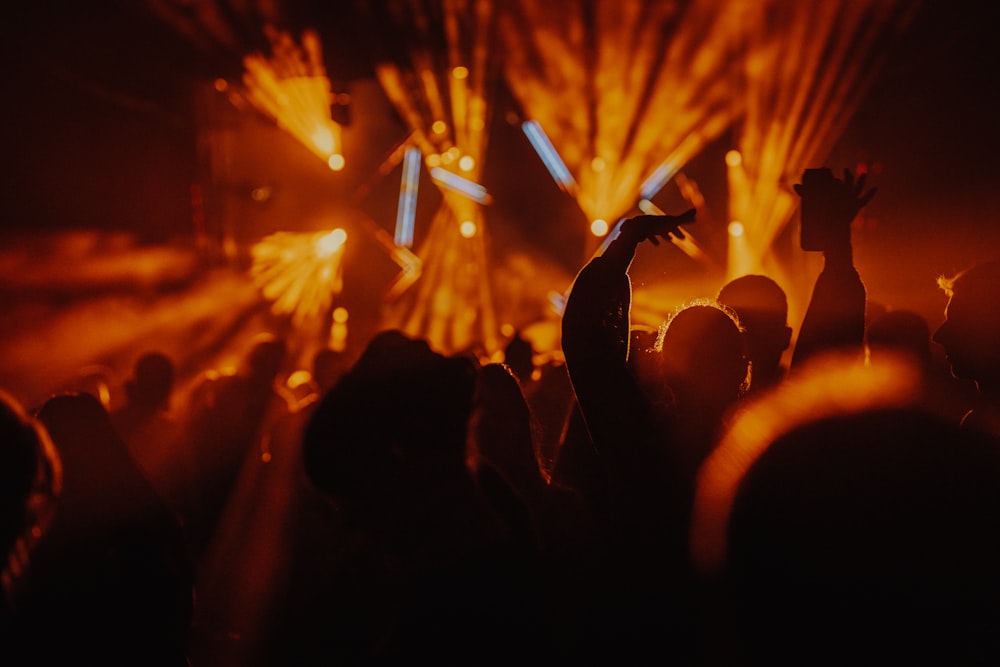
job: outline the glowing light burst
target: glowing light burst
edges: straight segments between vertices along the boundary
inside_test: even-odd
[[[576,183],[575,198],[587,219],[615,220],[630,211],[641,197],[649,198],[710,141],[727,128],[740,109],[729,89],[734,65],[729,49],[732,26],[728,14],[719,11],[719,3],[706,0],[655,3],[638,0],[600,0],[593,2],[538,0],[511,0],[501,15],[501,35],[505,43],[505,77],[528,116],[544,128]]]
[[[480,182],[487,144],[493,91],[499,68],[494,56],[495,28],[493,3],[487,0],[470,3],[460,0],[416,1],[396,5],[391,19],[406,38],[407,56],[376,65],[377,80],[411,132],[407,141],[420,150],[434,182],[441,190],[442,202],[418,251],[401,262],[403,272],[389,293],[384,325],[398,327],[410,334],[422,336],[441,351],[456,352],[474,344],[483,344],[490,353],[498,347],[500,339],[487,266],[486,237],[482,207],[492,200]],[[470,222],[475,231],[469,238],[463,236],[461,223]]]
[[[767,270],[778,276],[783,271],[771,253],[774,241],[793,215],[798,201],[790,189],[806,167],[822,166],[873,79],[890,38],[905,29],[916,3],[894,0],[859,2],[852,0],[806,3],[763,0],[733,5],[743,27],[742,38],[746,111],[738,130],[738,151],[727,156],[731,219],[742,221],[744,232],[736,252],[750,256],[731,257],[731,263],[745,270]]]
[[[343,229],[314,233],[277,232],[266,237],[251,248],[252,260],[251,275],[255,284],[272,304],[272,310],[275,314],[291,316],[294,323],[299,326],[311,318],[324,316],[343,286],[343,254],[347,236]]]
[[[249,101],[260,111],[271,118],[335,171],[341,170],[345,164],[341,152],[341,128],[331,117],[330,106],[333,99],[330,82],[323,64],[320,42],[314,31],[304,31],[300,47],[287,33],[268,27],[266,33],[271,43],[271,56],[256,53],[245,56],[243,81]]]

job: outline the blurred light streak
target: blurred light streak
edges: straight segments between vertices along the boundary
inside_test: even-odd
[[[747,109],[738,131],[738,151],[727,154],[730,194],[730,218],[744,222],[746,244],[753,257],[753,271],[781,272],[773,255],[773,243],[792,217],[799,201],[790,188],[805,168],[822,166],[878,70],[885,51],[908,23],[917,4],[903,0],[883,0],[876,2],[836,0],[820,3],[798,3],[779,0],[739,4],[744,70],[742,80]]]
[[[430,174],[433,180],[443,187],[465,196],[479,204],[490,204],[492,200],[485,187],[451,172],[441,167],[435,167],[430,170]]]
[[[394,6],[387,32],[394,28],[405,38],[406,55],[376,64],[376,78],[408,129],[410,143],[421,151],[434,183],[441,187],[442,202],[418,251],[398,260],[403,270],[386,294],[387,304],[384,326],[394,326],[423,337],[442,352],[456,352],[474,344],[485,346],[488,353],[497,349],[499,338],[486,250],[487,236],[481,207],[492,201],[485,187],[480,184],[488,139],[489,120],[499,67],[494,47],[495,37],[494,3],[488,0],[474,2],[414,0]],[[470,238],[462,237],[460,222],[472,222],[477,232]],[[451,169],[462,169],[461,176]]]
[[[300,325],[309,319],[324,314],[343,286],[343,256],[346,234],[341,228],[332,231],[313,233],[279,232],[269,235],[251,247],[252,265],[250,271],[254,283],[271,303],[274,314],[291,315],[293,323]]]
[[[568,194],[575,195],[576,183],[572,175],[539,123],[536,121],[530,120],[523,122],[521,126],[524,133],[554,180],[561,189]],[[595,161],[600,159],[594,157]]]
[[[410,147],[405,150],[404,155],[395,233],[395,245],[403,247],[412,247],[413,240],[420,171],[421,161],[421,154],[418,148]]]
[[[334,100],[324,64],[319,39],[314,31],[308,30],[303,33],[300,47],[289,34],[268,26],[265,31],[271,43],[271,56],[255,53],[245,56],[243,80],[248,100],[260,111],[274,120],[333,170],[338,171],[344,167],[344,159],[341,153],[341,128],[331,118],[331,104]]]
[[[374,241],[383,248],[394,262],[400,267],[401,271],[387,290],[384,297],[386,301],[393,301],[408,289],[421,276],[423,264],[419,257],[405,247],[396,245],[395,240],[379,225],[369,218],[363,218],[363,224],[365,229]]]
[[[543,126],[576,183],[576,199],[587,220],[619,218],[633,208],[642,191],[655,192],[708,143],[720,135],[740,112],[739,98],[731,93],[732,76],[738,72],[731,51],[732,18],[713,0],[693,0],[651,3],[638,0],[598,0],[590,2],[531,0],[510,0],[501,13],[501,35],[505,43],[504,75],[526,115]]]

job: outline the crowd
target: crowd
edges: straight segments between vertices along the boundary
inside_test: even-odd
[[[205,377],[180,411],[170,404],[176,384],[172,359],[154,350],[137,360],[120,405],[111,410],[90,392],[62,393],[29,410],[9,394],[0,395],[3,599],[0,615],[4,664],[206,665],[543,664],[813,665],[818,664],[996,664],[1000,661],[1000,311],[992,301],[1000,281],[1000,261],[977,264],[934,287],[949,296],[943,325],[935,331],[914,311],[874,309],[854,262],[850,223],[875,194],[862,175],[808,169],[795,189],[802,202],[802,251],[822,253],[824,262],[802,323],[789,324],[786,292],[767,275],[745,275],[691,300],[654,330],[630,322],[630,268],[639,244],[678,240],[698,212],[629,218],[602,254],[580,269],[565,305],[561,339],[564,362],[534,366],[530,344],[515,336],[502,363],[436,351],[425,341],[392,329],[375,334],[355,359],[322,349],[315,357],[308,391],[291,396],[280,383],[290,351],[280,337],[258,339],[239,374]],[[943,347],[950,369],[933,363],[932,346]]]

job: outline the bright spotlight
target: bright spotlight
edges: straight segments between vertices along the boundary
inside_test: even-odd
[[[472,171],[475,166],[475,159],[471,156],[467,155],[461,157],[459,161],[459,168],[463,171],[468,172]]]
[[[342,155],[338,154],[334,154],[329,157],[328,161],[328,165],[332,171],[339,171],[343,169],[345,165],[345,159]]]
[[[346,240],[347,236],[345,231],[341,228],[337,228],[331,232],[319,238],[316,242],[316,253],[319,258],[329,257],[335,254],[342,246]]]
[[[590,230],[593,235],[597,237],[603,237],[608,234],[609,228],[608,223],[603,219],[595,219],[590,226]]]
[[[741,237],[744,233],[744,226],[742,222],[734,221],[729,224],[728,228],[728,232],[731,237],[737,238]]]
[[[460,224],[460,231],[461,235],[465,238],[472,238],[476,234],[477,228],[475,223],[471,221],[466,221]]]
[[[342,324],[348,322],[349,314],[347,309],[341,306],[334,309],[332,316],[333,322]]]
[[[463,195],[476,202],[482,204],[489,204],[492,200],[485,187],[448,171],[440,167],[435,167],[430,170],[430,174],[433,180],[443,187]]]
[[[467,78],[469,74],[469,70],[463,66],[457,66],[452,69],[452,75],[455,79],[459,80],[463,80]]]
[[[730,167],[737,167],[741,165],[742,161],[742,156],[739,151],[734,149],[735,150],[729,150],[725,155],[725,160],[726,164]]]
[[[334,153],[335,141],[332,131],[327,127],[320,127],[315,130],[311,136],[312,143],[321,153],[330,154]]]
[[[573,192],[577,187],[571,173],[537,121],[530,120],[522,123],[522,130],[526,136],[552,177],[560,188],[567,192]]]

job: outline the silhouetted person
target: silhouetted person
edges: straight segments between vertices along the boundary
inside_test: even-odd
[[[933,334],[933,340],[943,346],[954,377],[974,381],[979,393],[980,403],[964,416],[963,425],[990,433],[1000,439],[1000,309],[996,305],[997,290],[1000,285],[1000,260],[979,263],[950,279],[939,279],[939,284],[949,298],[945,312],[946,320]]]
[[[683,308],[669,320],[660,338],[659,363],[670,404],[659,406],[639,384],[629,364],[631,287],[628,271],[639,242],[683,237],[678,226],[694,218],[693,209],[679,216],[640,216],[626,220],[604,254],[591,260],[577,275],[563,315],[562,344],[574,390],[607,482],[603,508],[594,512],[607,545],[606,581],[609,613],[589,636],[595,655],[639,658],[652,650],[667,650],[683,663],[695,659],[687,549],[688,520],[697,465],[711,448],[727,407],[738,398],[748,373],[741,332],[733,314],[716,302],[704,301]]]
[[[432,351],[426,342],[391,330],[375,335],[357,362],[324,397],[309,422],[303,443],[305,469],[312,483],[338,506],[356,551],[343,561],[327,596],[328,607],[314,609],[309,622],[316,632],[300,641],[299,647],[313,643],[322,660],[357,664],[373,660],[426,660],[454,664],[505,664],[533,653],[546,660],[552,640],[549,605],[538,567],[537,552],[527,548],[501,512],[473,477],[466,464],[466,441],[478,366],[466,357],[446,357]]]
[[[751,363],[752,374],[749,391],[755,392],[774,385],[783,379],[787,370],[782,362],[783,356],[790,346],[792,330],[788,323],[788,306],[786,292],[772,279],[764,275],[750,274],[735,278],[724,285],[717,294],[717,300],[735,311],[744,329],[748,357]]]
[[[894,309],[877,316],[869,322],[866,333],[866,339],[871,363],[877,363],[882,354],[886,352],[908,355],[918,367],[929,372],[932,364],[930,325],[923,316],[911,310]]]
[[[61,491],[62,481],[61,461],[46,431],[37,420],[27,414],[19,402],[6,392],[0,391],[0,520],[0,582],[3,594],[0,604],[0,639],[5,647],[9,646],[13,615],[17,613],[23,584],[29,575],[32,554],[38,541],[47,533]]]
[[[872,368],[843,357],[805,367],[782,387],[747,406],[707,463],[702,475],[693,541],[696,561],[721,589],[714,643],[725,658],[720,664],[766,665],[865,664],[996,664],[1000,649],[1000,451],[989,441],[964,432],[924,397],[919,385],[921,370],[905,357],[887,358]]]
[[[859,356],[863,356],[867,292],[854,264],[851,237],[851,224],[859,212],[875,195],[876,189],[864,190],[867,173],[856,177],[845,168],[843,179],[837,179],[828,168],[804,170],[801,183],[793,185],[801,200],[801,228],[800,245],[803,250],[824,252],[824,266],[814,286],[811,298],[794,347],[791,365],[793,369],[814,355],[836,349],[853,349]]]
[[[532,375],[535,369],[534,350],[530,342],[522,336],[520,332],[516,332],[504,349],[504,362],[511,370],[518,379],[524,386],[533,381]]]
[[[126,444],[130,453],[158,492],[180,514],[190,503],[195,471],[188,443],[182,439],[181,425],[171,412],[171,400],[174,389],[175,369],[173,361],[163,353],[153,351],[142,354],[136,361],[131,374],[124,387],[126,401],[111,413],[112,423]]]
[[[261,453],[261,438],[274,422],[289,411],[288,400],[275,386],[287,356],[287,346],[283,339],[265,334],[255,339],[238,373],[206,379],[192,394],[186,430],[191,441],[197,475],[193,505],[186,514],[188,529],[196,555],[200,555],[207,549],[244,464],[249,456],[259,457]]]
[[[90,394],[58,395],[46,401],[38,414],[59,453],[63,467],[63,489],[49,531],[37,547],[19,616],[18,639],[42,665],[53,660],[112,665],[187,665],[186,647],[193,609],[193,570],[180,524],[128,454],[103,405]]]

